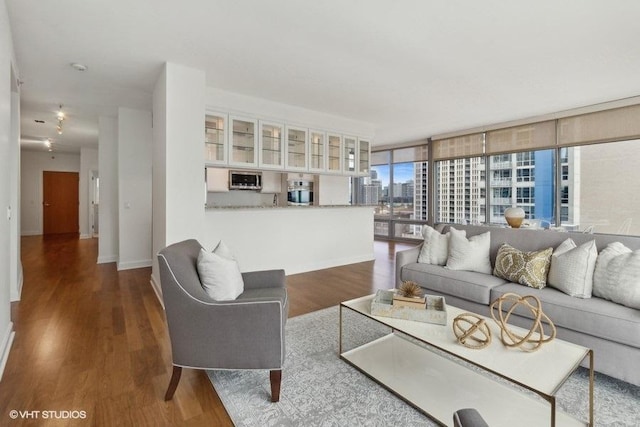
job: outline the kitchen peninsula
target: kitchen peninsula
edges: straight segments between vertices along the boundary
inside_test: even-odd
[[[223,240],[235,255],[242,271],[284,268],[287,275],[359,262],[373,260],[373,208],[369,206],[326,206],[286,207],[233,207],[207,208],[205,214],[206,237],[202,243],[208,249],[213,248],[219,240]]]

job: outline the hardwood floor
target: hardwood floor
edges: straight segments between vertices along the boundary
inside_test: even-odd
[[[118,272],[114,263],[97,265],[97,239],[79,240],[75,234],[49,237],[35,236],[22,238],[22,263],[24,267],[24,282],[21,301],[12,305],[12,317],[16,334],[0,386],[0,425],[45,425],[152,426],[232,426],[231,421],[204,371],[185,369],[173,400],[166,403],[163,399],[171,374],[171,350],[163,311],[149,282],[151,269],[145,268]],[[375,261],[288,276],[287,282],[290,298],[290,317],[332,306],[344,300],[372,293],[377,289],[393,287],[394,252],[413,245],[375,241]],[[43,413],[11,421],[10,410],[25,411],[84,411],[47,413],[48,418],[73,414],[82,417],[75,420],[45,420]]]

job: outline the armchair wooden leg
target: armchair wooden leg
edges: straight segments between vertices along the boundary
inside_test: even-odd
[[[282,374],[282,370],[271,370],[270,373],[271,395],[271,402],[278,402],[280,397],[281,382]]]
[[[165,396],[164,400],[167,401],[172,399],[181,377],[182,367],[177,366],[173,365],[173,371],[171,379],[167,390]]]

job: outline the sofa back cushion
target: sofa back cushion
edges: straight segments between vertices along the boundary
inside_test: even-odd
[[[640,236],[630,236],[606,234],[589,234],[573,232],[560,232],[545,230],[515,229],[495,226],[487,226],[452,224],[439,225],[436,229],[440,229],[444,233],[448,232],[451,225],[458,230],[465,230],[468,238],[469,237],[491,231],[490,252],[491,265],[495,265],[497,253],[502,243],[508,243],[512,246],[524,251],[535,251],[551,247],[556,248],[565,240],[570,237],[578,246],[591,240],[595,240],[598,251],[602,251],[609,243],[620,242],[632,250],[636,250],[640,249]]]

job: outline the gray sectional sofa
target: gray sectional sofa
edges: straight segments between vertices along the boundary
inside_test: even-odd
[[[424,288],[426,293],[445,296],[447,304],[488,316],[491,301],[510,291],[522,295],[535,295],[540,299],[544,311],[556,325],[558,338],[594,349],[595,370],[633,384],[640,386],[640,310],[595,297],[585,299],[573,297],[551,287],[536,289],[507,281],[492,275],[474,272],[449,270],[439,265],[417,263],[421,245],[411,249],[398,252],[396,256],[396,286],[407,280],[415,281]],[[465,230],[468,237],[491,231],[490,258],[493,267],[500,246],[505,243],[524,251],[533,251],[551,247],[555,248],[570,236],[578,245],[594,239],[599,252],[610,243],[619,241],[632,250],[640,250],[640,237],[598,234],[567,233],[544,230],[517,229],[466,225],[452,225],[458,230]],[[510,322],[523,327],[530,327],[530,312],[521,310],[511,317]],[[435,230],[446,233],[450,226],[441,224]]]

